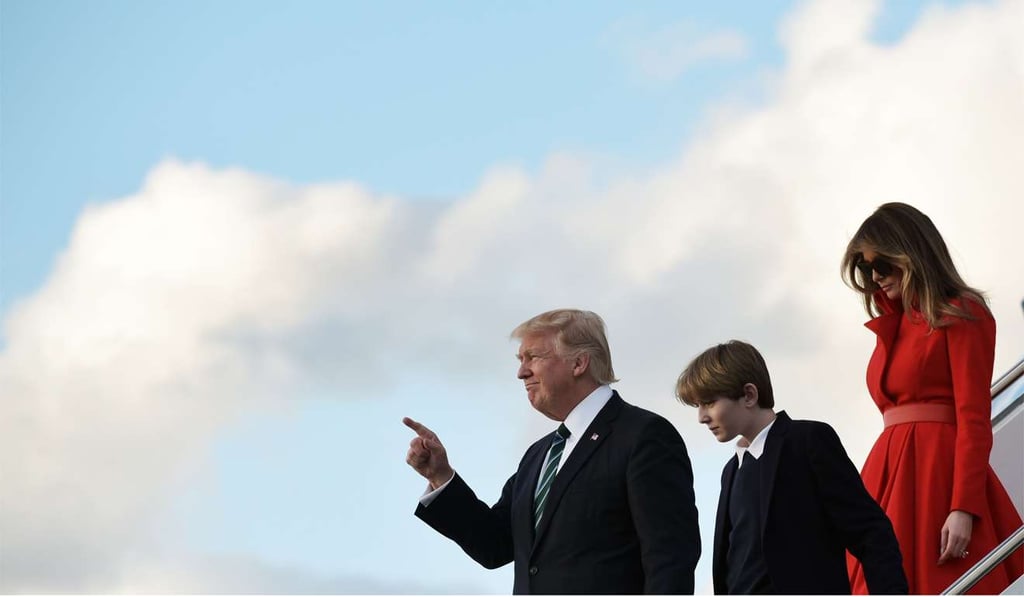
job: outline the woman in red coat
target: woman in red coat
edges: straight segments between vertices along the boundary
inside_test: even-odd
[[[864,325],[877,334],[877,344],[866,371],[869,392],[882,414],[885,428],[870,452],[861,474],[866,487],[890,517],[900,544],[911,593],[939,594],[1022,524],[1021,517],[988,462],[992,444],[990,383],[994,367],[995,323],[982,294],[965,283],[956,270],[943,239],[931,220],[916,208],[900,203],[883,204],[864,222],[849,243],[842,265],[844,280],[864,297],[865,309],[873,318]],[[1022,548],[973,587],[970,593],[997,594],[1024,573],[1024,552]],[[856,559],[849,559],[853,593],[867,593],[863,571]]]

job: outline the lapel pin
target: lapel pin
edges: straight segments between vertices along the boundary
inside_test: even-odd
[[[599,434],[594,432],[590,438],[592,441],[596,441],[599,437]]]

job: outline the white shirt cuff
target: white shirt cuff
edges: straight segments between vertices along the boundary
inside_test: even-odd
[[[453,471],[453,475],[443,484],[434,490],[430,490],[430,486],[429,482],[425,492],[419,500],[421,505],[424,507],[428,507],[434,500],[450,483],[454,478],[455,475]]]

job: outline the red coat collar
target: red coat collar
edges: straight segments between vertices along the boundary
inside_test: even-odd
[[[895,301],[887,297],[880,289],[872,297],[882,314],[864,323],[865,326],[879,336],[887,348],[891,347],[892,342],[895,338],[903,312],[903,306],[902,301]]]

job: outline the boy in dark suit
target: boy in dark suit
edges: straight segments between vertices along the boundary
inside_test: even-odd
[[[889,519],[868,493],[833,428],[821,422],[793,420],[784,412],[775,413],[772,387],[765,360],[752,345],[735,340],[707,349],[688,365],[677,380],[676,393],[681,401],[698,409],[698,419],[723,443],[739,436],[736,457],[730,459],[723,472],[714,539],[713,576],[715,594],[849,594],[851,590],[847,572],[846,549],[862,562],[871,593],[906,594],[908,590],[900,550]]]

